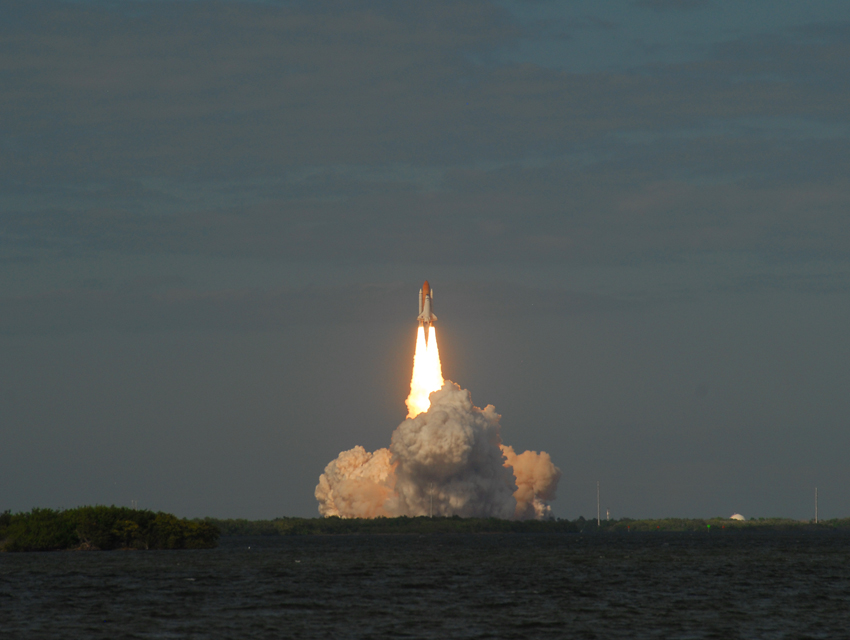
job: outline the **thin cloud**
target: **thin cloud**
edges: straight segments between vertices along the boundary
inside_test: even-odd
[[[708,7],[712,4],[711,0],[639,0],[633,4],[638,7],[650,9],[657,11],[689,11],[703,9]]]

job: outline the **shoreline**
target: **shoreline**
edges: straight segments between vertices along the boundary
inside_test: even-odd
[[[490,518],[472,518],[448,517],[430,518],[424,517],[409,517],[364,519],[320,518],[278,518],[271,520],[220,519],[207,518],[200,521],[214,525],[225,536],[348,535],[353,534],[370,535],[417,534],[423,535],[457,533],[491,534],[504,533],[531,533],[607,535],[638,533],[695,533],[712,534],[752,532],[775,532],[812,533],[850,531],[850,518],[836,519],[817,523],[779,518],[741,521],[722,518],[698,519],[669,518],[665,519],[628,519],[601,521],[598,526],[595,520],[529,520],[521,521]]]

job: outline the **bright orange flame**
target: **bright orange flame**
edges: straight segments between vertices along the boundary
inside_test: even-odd
[[[430,403],[429,396],[431,392],[438,390],[442,387],[444,381],[442,377],[438,346],[434,326],[430,325],[428,339],[426,344],[424,329],[421,325],[418,329],[410,394],[406,402],[408,409],[408,417],[413,417],[428,410]]]

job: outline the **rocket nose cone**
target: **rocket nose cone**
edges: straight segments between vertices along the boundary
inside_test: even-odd
[[[425,296],[429,295],[430,291],[430,286],[428,281],[426,280],[423,284],[422,291]]]

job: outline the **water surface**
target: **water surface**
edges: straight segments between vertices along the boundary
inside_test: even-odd
[[[533,637],[606,638],[838,638],[850,635],[850,537],[846,534],[655,534],[540,534],[340,536],[225,538],[218,549],[199,551],[134,551],[0,554],[0,635],[4,638],[521,638]]]

